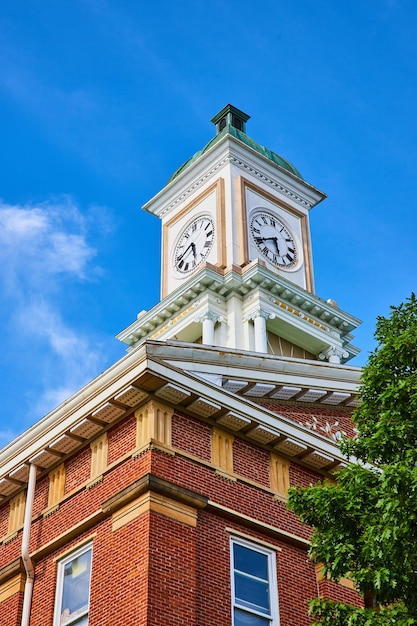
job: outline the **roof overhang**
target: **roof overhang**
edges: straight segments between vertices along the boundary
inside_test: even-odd
[[[325,391],[321,398],[332,396],[353,402],[358,388],[360,368],[316,362],[301,362],[295,359],[223,350],[178,342],[147,342],[130,353],[5,447],[0,454],[0,500],[5,500],[27,484],[29,464],[37,465],[40,473],[46,472],[145,402],[153,394],[162,401],[194,416],[220,425],[247,439],[281,453],[315,469],[330,471],[345,463],[336,442],[255,403],[252,396],[259,397],[259,388],[267,389],[270,396],[273,389],[287,393],[287,388],[320,389]],[[251,389],[255,390],[252,395],[245,393]]]

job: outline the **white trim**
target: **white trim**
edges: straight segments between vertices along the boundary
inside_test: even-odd
[[[97,533],[95,532],[84,539],[75,545],[70,548],[68,548],[58,556],[54,557],[54,562],[60,562],[64,560],[69,556],[72,556],[75,552],[79,550],[81,551],[85,548],[87,544],[92,544],[93,539],[96,537]]]
[[[61,626],[62,603],[64,587],[64,570],[66,565],[87,552],[91,552],[90,559],[90,575],[88,595],[88,603],[86,609],[75,617],[65,622],[63,626],[74,624],[76,625],[79,619],[86,616],[88,617],[90,606],[91,584],[91,577],[93,557],[93,544],[91,542],[74,550],[64,558],[59,561],[58,562],[57,580],[55,594],[54,619],[53,626]]]
[[[225,527],[225,532],[248,541],[248,542],[253,543],[253,539],[250,535],[241,532],[229,527]],[[256,539],[256,544],[264,547],[276,552],[282,552],[282,548],[281,548],[270,543],[262,540]]]
[[[242,538],[235,535],[230,537],[230,564],[231,586],[231,597],[232,623],[234,626],[234,612],[235,608],[246,612],[250,615],[255,615],[264,619],[266,624],[270,626],[279,626],[279,605],[276,560],[276,549],[267,548],[259,544]],[[268,576],[269,606],[270,611],[269,615],[246,606],[235,601],[235,591],[234,574],[235,570],[234,561],[234,554],[233,550],[235,544],[259,553],[265,555],[267,558]]]

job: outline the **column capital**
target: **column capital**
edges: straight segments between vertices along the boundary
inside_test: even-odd
[[[253,310],[244,317],[245,321],[249,321],[250,320],[254,321],[257,318],[262,318],[266,320],[275,318],[275,314],[271,313],[260,307],[258,308]]]
[[[339,364],[341,363],[341,359],[345,359],[349,357],[349,353],[341,347],[335,346],[330,346],[328,349],[320,353],[317,357],[321,360],[326,360],[330,363]]]
[[[216,312],[209,310],[207,310],[196,317],[194,321],[198,323],[201,323],[207,320],[208,320],[214,323],[219,323],[224,321],[224,317]]]

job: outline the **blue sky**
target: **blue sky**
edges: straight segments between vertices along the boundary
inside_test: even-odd
[[[124,354],[124,347],[113,336],[132,322],[140,310],[151,308],[159,299],[160,251],[160,222],[139,208],[164,186],[171,173],[215,134],[209,119],[229,102],[251,115],[246,133],[295,164],[306,180],[329,195],[311,214],[316,291],[321,298],[334,298],[342,309],[364,320],[353,341],[363,352],[351,364],[362,365],[373,348],[374,321],[416,289],[417,75],[417,3],[413,0],[259,0],[230,0],[137,2],[133,0],[2,0],[0,15],[0,131],[1,135],[0,220],[0,382],[2,402],[0,417],[0,448]]]

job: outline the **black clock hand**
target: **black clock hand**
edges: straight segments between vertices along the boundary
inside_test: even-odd
[[[196,248],[194,242],[191,242],[185,250],[179,258],[178,256],[178,261],[182,260],[183,258],[191,248],[192,249],[194,258],[196,258]]]
[[[257,237],[256,239],[258,242],[263,241],[263,242],[270,241],[274,241],[278,256],[281,256],[279,251],[278,242],[278,238],[276,237],[264,237],[266,238],[261,237]]]
[[[274,238],[269,238],[274,241],[278,256],[281,256],[280,253],[278,245],[278,238],[276,237],[272,237]]]

